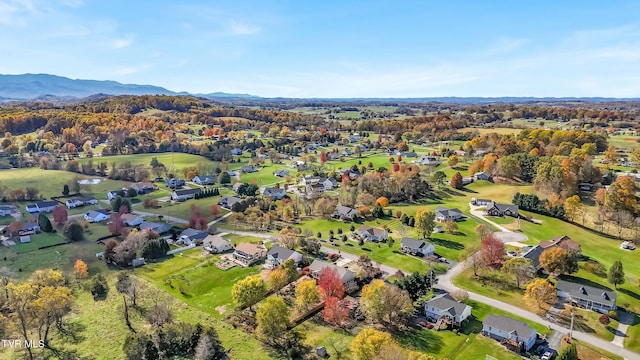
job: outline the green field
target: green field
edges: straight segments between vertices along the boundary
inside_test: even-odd
[[[40,247],[52,245],[65,243],[65,239],[63,237],[60,233],[52,234],[54,233],[40,233],[38,234],[30,235],[31,242],[27,243],[17,243],[12,249],[18,254],[20,254],[35,251]]]

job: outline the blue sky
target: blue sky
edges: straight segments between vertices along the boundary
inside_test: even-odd
[[[220,91],[274,97],[425,97],[448,96],[577,96],[640,97],[640,1],[329,1],[224,1],[156,0],[152,1],[88,0],[0,0],[0,74],[47,73],[75,78],[107,80],[163,86],[171,90],[204,93]]]

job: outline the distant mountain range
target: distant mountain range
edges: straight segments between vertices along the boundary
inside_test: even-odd
[[[0,75],[0,101],[13,100],[35,100],[68,102],[98,94],[117,95],[155,95],[159,94],[172,95],[193,95],[213,99],[257,99],[258,97],[245,94],[231,94],[219,92],[208,94],[191,94],[184,92],[175,92],[162,87],[150,85],[124,84],[114,81],[81,80],[46,74],[24,74],[20,75]]]
[[[221,92],[217,92],[206,94],[193,94],[185,92],[175,92],[162,87],[150,85],[124,84],[114,81],[82,80],[47,74],[0,75],[0,102],[12,100],[35,100],[59,102],[72,102],[86,98],[93,99],[98,93],[100,98],[111,95],[155,95],[159,94],[172,95],[191,95],[215,100],[240,101],[259,101],[286,102],[299,100],[341,102],[434,102],[456,104],[520,103],[541,102],[572,102],[576,101],[589,102],[640,101],[638,98],[630,99],[595,97],[584,98],[572,97],[546,97],[542,98],[530,97],[434,97],[412,98],[311,98],[307,99],[285,98],[267,98],[246,94],[232,94]]]

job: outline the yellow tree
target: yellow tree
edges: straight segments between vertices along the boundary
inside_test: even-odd
[[[385,315],[384,298],[384,294],[386,286],[383,280],[376,279],[362,288],[361,295],[361,300],[360,302],[362,310],[366,317],[373,322],[380,323],[383,321]]]
[[[76,279],[83,279],[87,277],[88,275],[88,267],[86,263],[82,260],[78,258],[75,262],[74,267],[74,273],[76,277]]]
[[[385,208],[388,206],[389,206],[389,202],[388,198],[382,196],[378,198],[375,203],[376,205],[380,205],[380,207]]]
[[[367,360],[376,359],[377,357],[384,348],[388,346],[394,346],[395,344],[390,334],[385,332],[379,331],[372,328],[366,328],[361,331],[358,334],[352,341],[350,345],[350,350],[354,360]]]
[[[459,159],[458,156],[454,155],[452,155],[448,158],[447,163],[448,165],[453,168],[454,167],[459,163]]]
[[[266,284],[260,275],[253,275],[240,280],[233,285],[232,290],[232,297],[239,307],[251,307],[263,298],[267,292],[267,288]]]
[[[277,293],[281,289],[289,283],[289,277],[286,269],[282,268],[281,266],[270,271],[268,275],[268,283],[273,290]]]
[[[48,341],[49,331],[52,325],[60,322],[63,316],[71,310],[71,306],[73,299],[70,288],[63,286],[54,287],[50,286],[45,286],[39,290],[37,297],[34,303],[34,311],[37,315],[38,329],[39,336],[41,340]]]
[[[257,309],[256,318],[257,323],[256,332],[257,337],[264,342],[272,344],[278,344],[279,340],[283,338],[286,333],[290,323],[289,318],[289,310],[283,299],[278,297],[270,297]]]
[[[565,204],[564,205],[565,211],[569,220],[573,221],[576,215],[580,213],[582,210],[582,203],[580,197],[577,195],[573,195],[565,200]]]
[[[557,295],[556,290],[551,283],[544,279],[536,279],[527,285],[525,292],[524,297],[525,302],[531,306],[535,306],[539,311],[544,310],[547,305],[554,304],[557,300]]]
[[[604,153],[604,157],[608,165],[615,164],[618,158],[618,155],[614,146],[610,145],[607,148]]]
[[[425,239],[430,237],[434,227],[435,213],[432,211],[425,208],[421,208],[416,211],[415,222],[415,227],[422,236]]]
[[[567,252],[563,249],[559,247],[555,247],[543,251],[539,257],[540,264],[547,272],[552,273],[560,273],[567,259]]]
[[[312,279],[307,280],[301,280],[297,285],[295,291],[295,307],[300,311],[305,311],[309,309],[309,306],[315,304],[319,302],[321,297],[316,285],[316,281]]]

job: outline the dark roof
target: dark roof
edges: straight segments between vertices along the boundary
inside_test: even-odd
[[[439,214],[445,217],[458,216],[462,216],[462,212],[458,209],[454,208],[455,209],[449,209],[441,206],[437,206],[435,210],[436,216]]]
[[[579,298],[602,304],[607,304],[611,306],[616,304],[617,295],[615,291],[607,288],[598,288],[577,283],[570,282],[563,280],[558,280],[556,287],[556,290],[569,293],[572,298]]]
[[[536,271],[540,269],[541,267],[539,258],[542,253],[545,249],[538,245],[535,246],[525,253],[521,255],[523,258],[530,259]]]
[[[241,201],[241,199],[237,197],[233,196],[223,196],[222,198],[221,196],[220,202],[224,202],[223,201],[227,203],[227,205],[231,206],[237,202]]]
[[[95,210],[91,210],[84,214],[92,219],[100,215],[101,214],[106,215],[108,215],[103,212],[102,212]]]
[[[492,201],[492,202],[487,205],[487,210],[494,208],[498,210],[499,212],[503,213],[507,211],[509,211],[513,213],[517,213],[518,211],[518,207],[517,205],[509,204],[504,204],[496,203]]]
[[[139,225],[141,231],[142,230],[150,229],[159,234],[165,233],[169,231],[171,229],[172,225],[167,223],[163,223],[163,224],[153,222],[145,221]]]
[[[353,208],[345,206],[337,206],[334,211],[334,213],[338,213],[336,214],[341,215],[348,216],[350,212],[354,212],[357,211]]]
[[[54,207],[58,205],[59,204],[57,201],[49,200],[42,200],[44,201],[40,201],[36,202],[36,205],[40,208]]]
[[[469,306],[461,302],[459,302],[454,299],[448,294],[444,294],[437,296],[425,303],[433,307],[445,311],[447,311],[453,316],[459,315]]]
[[[273,246],[267,253],[267,255],[271,256],[274,258],[278,259],[285,260],[291,257],[296,251],[282,247],[278,246]]]
[[[177,190],[173,191],[175,192],[177,196],[182,196],[186,195],[197,194],[201,192],[201,189],[199,188],[195,188],[191,189],[187,189]]]
[[[405,246],[412,249],[419,249],[424,247],[427,245],[424,241],[406,237],[403,237],[401,241],[401,246]]]
[[[274,195],[282,195],[286,194],[286,193],[285,189],[281,188],[265,188],[263,194],[263,195],[267,196]]]
[[[487,315],[483,323],[484,325],[501,330],[516,336],[524,339],[528,339],[535,333],[535,329],[531,328],[526,323],[501,315],[497,316],[492,314],[487,314]]]
[[[187,228],[179,235],[188,237],[193,240],[202,239],[206,238],[208,235],[208,233],[198,230],[191,228]]]

